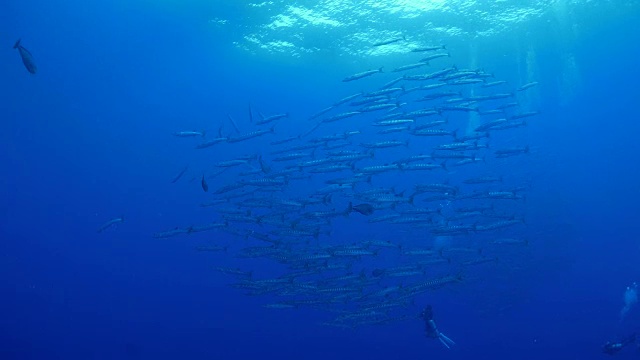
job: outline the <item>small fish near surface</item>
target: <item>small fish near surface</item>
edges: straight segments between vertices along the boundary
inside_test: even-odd
[[[403,36],[402,37],[384,40],[376,43],[372,44],[373,47],[377,47],[385,45],[393,44],[407,39],[405,38],[407,37]]]
[[[375,208],[370,204],[363,203],[363,204],[354,205],[351,203],[349,203],[348,212],[350,213],[354,211],[366,216],[372,215],[374,212]]]
[[[21,45],[21,39],[18,39],[14,45],[13,48],[18,50],[19,53],[21,57],[23,63],[27,70],[32,74],[36,74],[37,70],[37,65],[36,67],[35,62],[31,53],[25,48]]]
[[[110,220],[101,226],[97,231],[99,233],[101,233],[112,226],[116,224],[121,223],[124,221],[124,217],[122,216]]]
[[[347,77],[342,80],[344,82],[348,82],[364,78],[372,75],[378,73],[382,73],[384,68],[380,67],[379,69],[375,70],[370,70],[352,75]]]

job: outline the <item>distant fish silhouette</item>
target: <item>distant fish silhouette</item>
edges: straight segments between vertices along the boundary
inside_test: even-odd
[[[205,192],[208,192],[209,188],[209,187],[205,179],[204,175],[203,175],[201,180],[201,184],[202,188]]]
[[[121,217],[115,218],[110,220],[101,226],[97,231],[99,233],[103,232],[104,231],[112,226],[116,224],[121,223],[124,221],[124,217],[122,215]]]
[[[372,276],[375,277],[380,277],[384,275],[386,271],[383,269],[374,269],[372,272]]]
[[[171,183],[175,183],[184,175],[188,168],[188,166],[186,166],[172,179]]]
[[[21,57],[23,63],[26,68],[31,74],[35,74],[37,71],[37,67],[35,64],[32,54],[25,48],[21,45],[21,39],[18,39],[14,45],[13,48],[18,50]]]
[[[363,215],[368,216],[374,213],[374,208],[372,205],[368,204],[359,204],[354,206],[351,202],[349,205],[349,212],[355,211]]]

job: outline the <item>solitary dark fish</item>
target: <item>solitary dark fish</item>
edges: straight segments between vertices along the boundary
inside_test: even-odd
[[[400,37],[402,38],[398,38],[390,39],[382,41],[372,44],[372,46],[376,47],[380,46],[387,45],[399,42],[399,41],[406,40],[406,37],[404,36]]]
[[[353,206],[351,202],[349,205],[349,212],[355,211],[363,215],[368,216],[372,214],[373,214],[374,210],[375,210],[373,206],[369,204],[360,204]]]
[[[201,183],[202,189],[206,192],[208,192],[209,188],[209,187],[205,179],[204,174],[202,177]]]
[[[13,48],[18,50],[21,57],[23,63],[26,68],[31,74],[35,74],[37,72],[37,68],[34,61],[32,54],[25,48],[20,44],[21,40],[22,39],[18,39],[14,45]]]
[[[228,114],[227,115],[233,126],[236,131],[236,133],[240,133],[239,129],[235,121],[231,116],[232,115]]]
[[[97,231],[99,233],[103,232],[105,230],[115,224],[120,223],[124,221],[124,217],[120,216],[122,217],[115,218],[110,220],[101,226]]]
[[[380,277],[384,275],[386,271],[383,269],[374,269],[372,272],[372,276],[375,277]]]
[[[184,175],[188,168],[188,166],[186,166],[172,179],[171,183],[175,183]]]

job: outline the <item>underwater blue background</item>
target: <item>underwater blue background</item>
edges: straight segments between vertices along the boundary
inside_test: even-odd
[[[602,344],[640,330],[640,310],[635,308],[620,322],[625,287],[639,280],[640,163],[638,159],[640,54],[639,5],[631,1],[571,1],[559,10],[554,2],[532,2],[542,13],[515,24],[511,30],[476,36],[451,34],[434,42],[445,41],[450,52],[466,66],[473,46],[476,65],[514,83],[524,83],[528,56],[535,56],[535,80],[540,82],[535,103],[542,113],[528,125],[527,141],[535,150],[525,168],[513,169],[530,177],[533,185],[527,196],[527,227],[530,250],[519,269],[505,274],[496,271],[478,281],[435,292],[430,298],[440,328],[459,344],[449,351],[425,337],[419,320],[349,331],[320,326],[326,314],[310,309],[275,311],[261,307],[265,299],[245,296],[226,285],[229,281],[212,267],[242,264],[230,256],[196,253],[187,238],[153,239],[152,233],[188,223],[206,220],[210,215],[196,205],[203,197],[198,181],[169,182],[184,165],[197,166],[226,158],[216,151],[196,153],[172,132],[195,129],[216,130],[228,113],[246,124],[248,102],[265,113],[288,112],[303,119],[354,90],[344,90],[343,76],[385,64],[401,64],[402,53],[369,55],[342,50],[295,54],[244,43],[244,35],[286,6],[277,2],[270,11],[239,2],[206,1],[117,1],[105,2],[24,0],[2,4],[0,70],[0,359],[178,359],[224,358],[383,359],[440,358],[599,359]],[[34,55],[40,72],[30,76],[11,47],[18,37]],[[99,234],[95,230],[109,219],[122,215],[127,220],[111,231]],[[621,359],[639,357],[638,350],[630,348],[615,356]],[[228,19],[230,25],[217,26],[211,19]],[[462,6],[456,22],[468,20]],[[342,221],[343,231],[355,231],[348,222]]]

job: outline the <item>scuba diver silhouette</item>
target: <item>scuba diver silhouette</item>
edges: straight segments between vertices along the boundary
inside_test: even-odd
[[[602,351],[607,354],[609,355],[613,355],[617,353],[621,350],[628,345],[636,343],[636,335],[635,333],[620,341],[614,342],[608,341],[603,347]]]
[[[432,338],[437,338],[448,350],[452,346],[456,344],[455,342],[445,335],[438,330],[436,325],[433,319],[433,311],[431,305],[427,305],[424,310],[420,313],[419,317],[424,320],[425,324],[425,336]]]

